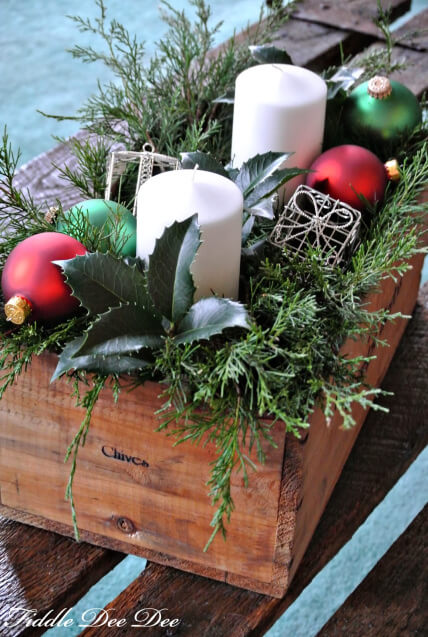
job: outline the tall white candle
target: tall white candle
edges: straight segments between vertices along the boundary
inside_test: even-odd
[[[318,75],[304,68],[282,64],[267,64],[252,67],[241,73],[236,81],[232,142],[232,162],[235,167],[239,167],[252,156],[270,151],[295,153],[285,162],[284,167],[308,168],[320,153],[323,139],[327,93],[326,83]],[[286,184],[286,198],[288,199],[300,183],[303,183],[304,177],[298,177]]]
[[[162,173],[153,177],[143,184],[139,190],[137,202],[137,256],[147,259],[154,249],[156,239],[161,236],[165,228],[177,221],[182,221],[196,213],[201,230],[201,238],[202,242],[191,268],[196,288],[195,300],[214,294],[236,300],[238,296],[242,229],[243,199],[240,189],[230,180],[217,174],[200,170],[178,170]]]

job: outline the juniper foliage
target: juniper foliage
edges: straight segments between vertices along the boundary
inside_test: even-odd
[[[291,2],[285,9],[280,1],[275,1],[269,9],[262,5],[258,23],[246,29],[239,39],[235,34],[214,55],[212,51],[221,23],[212,24],[211,10],[205,0],[189,0],[196,14],[193,23],[183,11],[178,10],[166,0],[161,0],[162,17],[169,29],[158,44],[158,49],[151,59],[146,62],[144,45],[134,37],[116,20],[108,21],[104,0],[96,0],[100,16],[94,21],[76,16],[71,17],[80,31],[89,33],[102,44],[100,49],[77,46],[70,50],[73,56],[87,63],[100,61],[112,71],[115,79],[104,86],[99,85],[97,94],[93,95],[78,112],[78,117],[87,130],[107,138],[123,142],[128,149],[141,150],[145,143],[150,142],[157,152],[177,156],[182,151],[199,150],[210,153],[225,163],[229,158],[232,109],[230,104],[219,103],[214,100],[233,89],[237,74],[255,62],[248,53],[248,45],[268,43],[274,33],[288,18],[297,2]]]

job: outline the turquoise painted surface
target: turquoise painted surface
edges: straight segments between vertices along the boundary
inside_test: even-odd
[[[13,145],[22,149],[22,163],[56,145],[51,135],[67,136],[76,132],[78,125],[74,122],[57,123],[38,114],[36,108],[50,113],[71,115],[96,88],[97,79],[104,81],[110,78],[104,68],[96,65],[84,65],[74,59],[64,50],[78,43],[82,45],[91,43],[88,37],[78,33],[65,14],[77,14],[92,17],[96,15],[95,4],[84,0],[0,0],[0,127],[7,123]],[[297,637],[313,637],[423,506],[427,498],[428,454],[426,450],[353,538],[302,594],[267,635],[271,637],[290,635]],[[90,608],[102,608],[122,590],[144,569],[145,561],[130,555],[93,588],[71,611],[77,627],[48,630],[49,637],[71,637],[82,631],[77,625],[83,612]],[[152,52],[156,42],[165,31],[158,13],[159,4],[148,0],[107,0],[110,17],[116,17],[147,42],[147,56]],[[219,42],[258,17],[260,3],[250,0],[213,0],[214,19],[226,21],[218,35]],[[416,0],[413,4],[414,11],[427,7],[427,0]],[[177,0],[173,3],[176,8],[188,7],[187,0]],[[425,267],[424,280],[428,280],[428,266]]]

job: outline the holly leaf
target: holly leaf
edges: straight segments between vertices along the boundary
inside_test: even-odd
[[[333,99],[342,91],[345,97],[347,91],[352,87],[364,72],[364,68],[360,67],[353,68],[351,67],[341,66],[332,77],[326,80],[328,88],[327,98],[328,100]]]
[[[251,158],[243,164],[235,180],[236,184],[241,190],[246,201],[252,191],[259,187],[261,183],[273,175],[281,166],[293,153],[268,152],[263,154],[259,154]],[[268,188],[272,191],[270,184]]]
[[[243,246],[246,242],[253,229],[255,222],[255,216],[249,213],[248,217],[244,223],[242,227],[242,238],[241,240]]]
[[[194,169],[197,165],[199,169],[218,174],[227,178],[229,178],[228,174],[221,164],[210,155],[199,151],[192,152],[185,152],[181,153],[181,169]]]
[[[135,266],[137,270],[141,273],[145,273],[146,266],[145,261],[139,257],[135,257],[127,256],[123,258],[123,260],[129,267],[133,267]]]
[[[74,296],[78,298],[82,305],[92,314],[101,314],[111,307],[116,307],[123,303],[135,303],[147,307],[150,301],[145,286],[144,279],[140,270],[142,266],[135,263],[128,265],[123,261],[109,254],[94,252],[68,260],[53,262],[61,267]]]
[[[50,382],[53,382],[59,378],[65,373],[72,370],[83,370],[106,374],[118,374],[135,372],[144,368],[148,363],[142,359],[130,356],[107,356],[103,355],[95,356],[90,355],[86,356],[75,356],[85,337],[84,335],[78,337],[66,345],[59,357],[58,363]]]
[[[289,54],[283,49],[270,45],[250,45],[249,49],[253,58],[260,64],[270,64],[274,63],[281,64],[293,64],[292,60]]]
[[[237,177],[239,173],[239,169],[237,168],[232,167],[230,164],[228,164],[225,169],[226,169],[228,176],[232,181],[236,182]]]
[[[153,348],[162,346],[164,332],[161,315],[154,311],[152,307],[144,307],[133,304],[129,304],[111,309],[99,316],[86,333],[84,338],[74,355],[83,356],[93,355],[98,356],[103,355],[108,357],[124,355],[139,351],[144,348]]]
[[[252,216],[257,217],[262,217],[273,221],[275,215],[274,210],[273,197],[270,197],[263,200],[254,207],[245,207],[245,211]]]
[[[150,257],[147,275],[149,292],[155,306],[167,319],[173,323],[180,321],[192,304],[195,288],[190,269],[200,244],[200,232],[196,214],[181,222],[177,222],[166,228],[162,235],[156,242],[153,253]]]
[[[244,306],[229,299],[212,297],[202,299],[193,305],[179,324],[177,329],[177,333],[173,340],[177,343],[190,343],[195,340],[208,339],[213,335],[221,333],[225,329],[229,327],[242,327],[249,330],[249,323],[247,311]]]
[[[305,169],[301,169],[294,167],[277,170],[271,175],[267,177],[255,186],[244,200],[244,205],[246,209],[255,208],[265,199],[271,196],[282,186],[288,181],[299,175],[306,174],[311,171]],[[259,214],[259,216],[265,216],[269,218],[273,218],[273,213],[271,217],[267,214]]]

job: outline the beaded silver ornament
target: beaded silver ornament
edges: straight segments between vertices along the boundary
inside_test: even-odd
[[[154,172],[163,172],[167,170],[175,170],[180,168],[180,162],[176,158],[154,152],[154,148],[150,143],[146,143],[143,147],[143,151],[139,152],[133,151],[115,151],[110,154],[107,164],[107,184],[105,192],[105,199],[110,200],[112,196],[112,190],[119,181],[129,164],[138,164],[138,171],[133,209],[133,215],[136,216],[136,208],[137,196],[139,189],[142,184],[153,176]]]
[[[319,192],[305,185],[301,185],[297,189],[279,218],[270,236],[271,243],[286,250],[304,260],[307,256],[308,247],[319,248],[327,265],[334,266],[346,260],[355,249],[358,243],[361,218],[361,213],[341,201]]]

